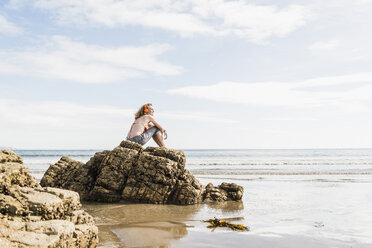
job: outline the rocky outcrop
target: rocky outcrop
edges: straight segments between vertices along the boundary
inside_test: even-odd
[[[7,150],[0,151],[0,247],[95,247],[98,243],[98,230],[94,223],[93,218],[83,210],[80,210],[81,206],[79,196],[79,194],[73,191],[50,187],[42,188],[33,177],[29,174],[28,170],[22,163],[22,159],[17,155],[11,151]]]
[[[37,188],[37,187],[41,188],[36,179],[30,175],[29,171],[23,164],[22,158],[13,152],[9,150],[0,150],[0,194],[4,194],[13,185],[18,185],[22,187],[30,187]]]
[[[86,200],[112,202],[123,200],[132,202],[186,204],[194,204],[202,202],[203,200],[214,201],[241,200],[243,193],[243,188],[235,184],[230,184],[224,183],[215,189],[215,187],[204,189],[200,183],[189,171],[185,169],[186,157],[183,151],[171,149],[163,148],[148,147],[144,149],[138,144],[128,141],[123,141],[120,145],[111,151],[98,152],[85,164],[78,162],[66,157],[62,157],[56,164],[50,166],[41,181],[41,185],[45,187],[57,187],[77,191],[80,195],[81,199]],[[222,197],[216,197],[219,193]]]
[[[82,200],[83,199],[89,199],[90,192],[94,186],[96,180],[96,176],[100,173],[100,165],[103,159],[110,151],[97,152],[86,164],[74,160],[64,156],[55,164],[50,166],[47,173],[46,173],[39,184],[51,187],[55,187],[72,190],[78,192]]]
[[[223,183],[217,187],[216,187],[211,183],[210,183],[205,187],[204,200],[207,202],[221,202],[225,201],[241,199],[243,195],[244,190],[243,187],[238,185],[234,183]]]

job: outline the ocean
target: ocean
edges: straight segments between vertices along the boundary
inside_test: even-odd
[[[211,181],[215,186],[223,182],[234,182],[244,187],[244,195],[241,202],[233,202],[184,206],[145,204],[108,204],[84,203],[82,207],[94,216],[99,230],[100,248],[117,247],[273,247],[279,248],[298,247],[321,248],[326,247],[349,248],[372,248],[372,149],[273,149],[259,150],[249,149],[247,150],[184,150],[187,158],[186,167],[192,173],[205,185]],[[39,181],[50,164],[57,162],[61,156],[67,156],[86,163],[97,150],[14,150],[23,157],[24,163]],[[222,228],[211,230],[206,228],[207,224],[200,221],[214,217],[221,218],[236,218],[236,222],[250,227],[250,232],[238,233]]]
[[[191,171],[194,175],[201,178],[222,179],[253,180],[277,179],[280,180],[328,179],[337,180],[357,178],[360,180],[370,180],[372,173],[372,149],[272,149],[220,150],[184,150],[187,158],[186,164],[186,168]],[[30,170],[33,176],[40,180],[50,164],[55,164],[63,155],[79,161],[86,162],[99,150],[15,150],[16,153],[23,157],[24,163]]]

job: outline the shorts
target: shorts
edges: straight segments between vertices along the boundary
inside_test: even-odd
[[[154,126],[150,127],[150,128],[140,135],[135,136],[131,138],[127,138],[126,140],[130,141],[143,145],[147,143],[152,137],[154,135],[161,131],[160,130],[158,127]]]

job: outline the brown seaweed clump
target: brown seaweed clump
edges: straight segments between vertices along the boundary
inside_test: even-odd
[[[227,227],[233,230],[234,231],[248,231],[250,230],[248,226],[245,226],[241,224],[233,224],[229,221],[223,219],[219,219],[215,217],[213,219],[209,219],[202,222],[208,222],[212,225],[208,225],[207,228],[213,228],[213,230],[218,227]]]

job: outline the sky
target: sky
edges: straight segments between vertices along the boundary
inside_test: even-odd
[[[295,1],[277,0],[241,0],[237,1],[219,0],[135,0],[79,0],[5,0],[0,2],[0,146],[22,149],[111,149],[125,139],[137,109],[145,103],[152,103],[155,110],[155,118],[168,132],[167,147],[179,149],[272,149],[343,148],[372,148],[372,0],[299,0]],[[151,140],[147,145],[156,146]]]

